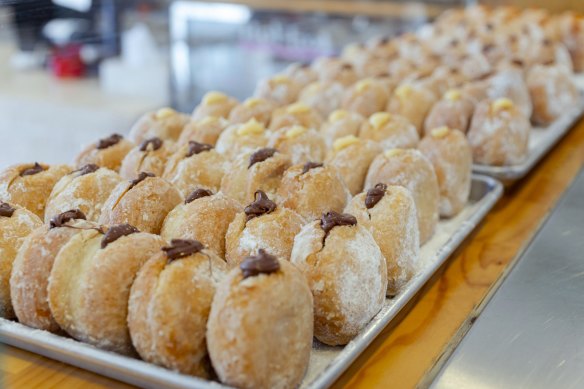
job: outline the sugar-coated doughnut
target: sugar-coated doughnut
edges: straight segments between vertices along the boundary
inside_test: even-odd
[[[262,80],[258,83],[254,92],[254,97],[262,98],[271,102],[278,107],[290,104],[296,101],[302,87],[299,83],[293,80],[289,77],[285,75],[278,75]]]
[[[297,102],[277,109],[273,111],[270,122],[269,129],[273,131],[286,127],[289,127],[294,125],[298,125],[309,128],[319,129],[322,123],[322,119],[318,111],[306,104],[301,102]]]
[[[420,135],[423,129],[423,124],[429,112],[436,100],[434,93],[429,89],[421,85],[413,83],[405,83],[396,88],[388,103],[387,110],[391,113],[397,114],[402,116],[409,120],[416,128]]]
[[[188,144],[191,140],[200,143],[210,144],[214,146],[222,132],[228,127],[230,123],[227,119],[214,117],[215,116],[208,116],[202,119],[198,120],[191,119],[186,125],[177,142],[179,147]]]
[[[272,113],[276,108],[276,105],[270,101],[265,99],[254,97],[252,97],[247,99],[233,109],[229,116],[229,122],[236,124],[242,124],[254,119],[258,122],[262,123],[266,128],[269,125]]]
[[[156,137],[165,140],[171,140],[175,141],[179,138],[184,127],[189,120],[189,116],[183,113],[178,112],[170,108],[166,107],[153,112],[146,113],[137,121],[131,129],[128,138],[137,145],[148,139]]]
[[[323,118],[329,115],[341,105],[344,88],[341,83],[332,81],[324,82],[316,81],[303,88],[298,98],[298,100],[318,111]]]
[[[139,173],[143,171],[150,172],[158,176],[163,174],[169,156],[174,152],[175,146],[173,142],[168,140],[165,141],[156,137],[147,139],[130,151],[123,160],[120,169],[120,176],[125,179],[133,179],[137,177]]]
[[[216,146],[216,150],[220,153],[224,155],[229,159],[235,159],[238,155],[260,148],[265,147],[269,139],[270,133],[263,124],[251,118],[248,122],[241,124],[235,124],[230,126],[222,132],[217,141]]]
[[[289,156],[293,164],[324,160],[326,153],[326,145],[324,140],[320,133],[314,128],[309,128],[299,125],[293,125],[288,127],[284,127],[273,133],[268,140],[267,147],[276,149],[280,152]]]
[[[359,132],[359,137],[376,142],[385,150],[396,148],[415,148],[419,141],[419,136],[416,128],[409,120],[402,116],[385,112],[376,112],[367,119],[362,125]]]
[[[108,168],[117,172],[120,168],[122,162],[125,157],[135,145],[134,143],[126,139],[122,136],[118,134],[112,134],[111,136],[104,138],[93,144],[87,146],[75,157],[75,167],[78,169],[89,164],[94,164],[99,166]]]
[[[451,89],[445,93],[441,100],[435,103],[429,113],[424,123],[424,133],[427,135],[432,130],[439,127],[445,126],[453,129],[457,129],[466,134],[474,111],[475,105],[471,97],[467,96],[459,89]]]
[[[385,109],[389,96],[389,92],[385,84],[381,81],[371,78],[366,78],[357,82],[346,91],[343,98],[342,108],[346,110],[356,112],[363,116],[367,117],[377,112],[382,111]]]
[[[292,63],[285,69],[283,74],[285,75],[294,81],[299,85],[303,87],[313,82],[317,81],[319,75],[311,68],[309,64],[305,63]]]
[[[344,86],[347,87],[358,81],[358,76],[354,66],[350,63],[340,58],[332,57],[322,57],[317,59],[313,62],[312,67],[317,74],[320,81],[327,82],[333,81],[338,82]]]
[[[357,113],[344,110],[335,110],[328,116],[328,120],[324,122],[320,130],[321,133],[324,138],[327,148],[331,148],[336,140],[346,136],[357,136],[362,125],[365,120],[364,117]]]
[[[238,103],[238,102],[235,98],[228,96],[223,93],[215,91],[210,91],[205,94],[201,102],[194,110],[191,118],[198,121],[210,116],[220,118],[228,118],[231,111]]]

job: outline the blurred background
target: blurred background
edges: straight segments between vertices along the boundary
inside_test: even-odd
[[[0,131],[5,147],[0,156],[0,168],[21,161],[37,160],[49,163],[69,162],[82,145],[113,132],[127,133],[132,123],[144,112],[163,106],[170,106],[189,113],[207,90],[217,89],[241,99],[250,96],[258,79],[277,72],[292,62],[308,62],[319,56],[337,54],[346,43],[364,41],[376,36],[392,36],[418,27],[430,21],[447,8],[479,3],[469,0],[396,1],[304,0],[171,1],[165,0],[0,0]],[[480,3],[546,7],[555,12],[570,10],[584,11],[584,0],[561,0],[555,1],[531,0],[501,1],[480,1]]]

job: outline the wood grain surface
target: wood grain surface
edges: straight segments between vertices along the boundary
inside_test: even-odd
[[[370,388],[385,388],[390,387],[409,388],[417,386],[448,346],[460,328],[472,321],[474,310],[505,271],[508,265],[533,236],[537,229],[584,164],[584,119],[561,142],[536,168],[530,175],[510,189],[478,229],[464,243],[400,316],[396,324],[389,326],[339,380],[333,387]],[[5,346],[0,349],[0,368],[3,380],[0,386],[8,388],[128,388],[129,386],[16,348]]]

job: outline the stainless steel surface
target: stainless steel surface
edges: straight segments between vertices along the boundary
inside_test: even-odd
[[[363,331],[360,335],[345,347],[328,347],[315,342],[307,374],[302,385],[303,388],[325,388],[334,382],[399,312],[408,303],[449,256],[481,221],[502,195],[502,185],[493,178],[474,175],[469,203],[461,213],[454,218],[440,221],[435,236],[422,247],[419,272],[406,286],[402,292],[393,299],[387,299],[382,310]],[[31,329],[18,323],[0,319],[0,341],[126,382],[148,388],[205,388],[222,387],[219,384],[175,373],[138,360],[103,351],[91,346],[42,331]]]
[[[527,388],[584,388],[584,276],[584,169],[558,205],[487,305],[473,326],[438,374],[431,387],[435,389],[464,388],[488,389]]]

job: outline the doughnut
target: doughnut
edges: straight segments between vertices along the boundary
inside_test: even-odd
[[[320,133],[313,128],[308,128],[301,125],[293,125],[289,127],[284,127],[273,133],[270,137],[267,144],[268,148],[275,148],[280,152],[289,156],[293,164],[302,163],[312,161],[320,161],[324,160],[326,153],[326,145],[324,140]]]
[[[255,192],[255,200],[245,207],[244,211],[237,214],[235,218],[228,228],[226,236],[226,261],[232,267],[242,262],[246,256],[258,254],[258,250],[262,248],[285,260],[289,260],[295,235],[299,232],[304,224],[304,219],[294,211],[277,205],[263,191],[259,190]]]
[[[220,192],[215,194],[208,189],[198,188],[186,197],[185,202],[176,206],[168,215],[165,220],[160,233],[161,237],[168,241],[175,239],[192,239],[200,242],[210,249],[215,251],[221,258],[225,258],[225,238],[229,225],[233,220],[238,212],[243,211],[239,203]]]
[[[533,107],[529,91],[523,76],[522,71],[516,68],[508,68],[500,71],[488,79],[489,86],[487,90],[488,97],[493,100],[500,98],[509,98],[519,110],[528,118],[530,118],[532,113]]]
[[[362,191],[367,172],[371,163],[382,150],[380,146],[372,141],[360,139],[350,135],[338,139],[334,142],[332,151],[324,162],[335,167],[343,178],[351,194],[354,195]]]
[[[28,235],[37,228],[42,227],[42,222],[36,214],[19,205],[0,201],[0,317],[12,320],[15,316],[11,301],[10,284],[9,282],[13,264],[18,252]]]
[[[260,250],[256,256],[246,258],[239,267],[232,269],[217,287],[211,308],[207,329],[207,346],[212,364],[221,382],[234,387],[249,389],[291,389],[299,386],[307,369],[312,348],[313,330],[313,300],[305,278],[295,267],[286,260],[277,258],[268,251]]]
[[[451,89],[445,93],[441,100],[435,103],[426,118],[424,125],[424,133],[427,135],[432,130],[439,127],[445,126],[453,129],[457,129],[466,134],[475,108],[472,98],[465,96],[461,90],[455,89]]]
[[[167,215],[182,199],[180,192],[172,185],[165,180],[154,176],[150,173],[141,172],[136,179],[119,183],[113,190],[103,206],[99,220],[100,225],[113,225],[127,223],[143,231],[158,234]]]
[[[214,146],[222,132],[228,127],[230,123],[227,119],[214,117],[215,116],[208,116],[200,120],[190,120],[186,125],[177,142],[179,147],[188,144],[191,140],[200,143],[210,144]]]
[[[387,111],[391,113],[401,115],[411,122],[416,128],[419,134],[422,135],[423,124],[426,117],[436,100],[434,93],[431,90],[420,85],[411,83],[403,84],[396,88],[388,103]]]
[[[342,100],[342,96],[344,92],[344,88],[342,84],[338,82],[318,82],[318,81],[310,84],[303,88],[298,98],[299,101],[311,107],[320,113],[323,118],[331,114],[332,112],[340,107]]]
[[[211,369],[207,359],[206,332],[207,321],[216,288],[227,272],[227,264],[212,250],[206,249],[202,243],[194,240],[173,239],[170,245],[164,247],[150,258],[139,271],[131,288],[128,306],[128,326],[133,345],[142,359],[181,373],[205,378],[209,378]]]
[[[305,219],[309,221],[317,219],[326,211],[331,210],[341,213],[351,196],[351,195],[344,181],[336,169],[332,166],[321,163],[313,162],[305,162],[307,163],[295,165],[286,170],[282,179],[278,192],[278,197],[282,206],[295,211]]]
[[[156,235],[139,232],[133,225],[121,224],[110,227],[105,234],[95,230],[83,230],[74,236],[61,248],[55,259],[49,276],[48,293],[49,306],[56,323],[73,338],[105,350],[117,352],[126,355],[136,355],[131,342],[127,321],[130,289],[136,275],[144,263],[165,245],[164,240]]]
[[[530,122],[518,105],[507,98],[503,98],[495,100],[485,100],[478,105],[473,116],[467,137],[472,149],[474,163],[497,166],[514,165],[519,164],[527,157],[529,135],[531,128]]]
[[[386,262],[377,244],[367,229],[358,223],[355,217],[349,214],[341,214],[331,211],[322,215],[321,220],[317,220],[305,225],[294,240],[291,261],[306,277],[314,298],[314,335],[320,342],[333,346],[347,344],[361,331],[380,310],[384,302],[387,288],[387,275]]]
[[[125,157],[135,145],[118,134],[112,134],[111,136],[101,139],[97,142],[87,146],[76,156],[74,164],[77,169],[89,164],[93,164],[113,170],[118,172]]]
[[[72,209],[78,209],[83,212],[87,220],[93,221],[97,221],[101,214],[101,209],[111,192],[123,179],[118,173],[106,168],[101,168],[97,165],[89,164],[62,177],[54,186],[47,201],[45,211],[44,220],[47,225],[54,216]]]
[[[401,185],[410,191],[415,201],[420,232],[420,243],[424,244],[431,238],[438,222],[440,195],[437,177],[431,162],[418,150],[410,149],[392,149],[378,155],[371,164],[365,182],[365,188],[372,188],[379,183],[389,185]]]
[[[66,165],[53,165],[42,164],[36,163],[13,165],[0,172],[0,200],[24,207],[36,214],[39,218],[43,219],[47,201],[52,190],[55,185],[60,179],[71,171],[70,167]]]
[[[430,132],[420,143],[419,149],[428,159],[432,164],[437,177],[440,194],[439,212],[441,217],[452,217],[459,213],[466,205],[470,194],[472,166],[472,151],[469,143],[464,134],[458,130],[445,127],[438,127]]]
[[[170,108],[162,108],[154,112],[150,112],[143,115],[133,126],[130,131],[128,138],[135,144],[140,144],[148,139],[155,138],[159,138],[163,140],[171,140],[175,141],[179,138],[184,127],[189,120],[189,116],[183,113],[178,112]]]
[[[328,116],[328,120],[323,124],[320,130],[321,133],[324,138],[327,148],[332,148],[334,142],[338,139],[350,135],[357,136],[362,125],[365,120],[360,114],[344,110],[335,110]]]
[[[53,318],[48,302],[47,292],[49,277],[55,258],[62,247],[74,236],[83,230],[94,229],[100,230],[98,225],[87,221],[84,213],[77,209],[71,209],[53,217],[50,223],[36,229],[25,239],[14,261],[10,279],[10,293],[14,311],[20,323],[30,327],[56,333],[61,332],[60,328]]]
[[[229,127],[220,135],[216,144],[216,150],[220,153],[224,155],[229,159],[234,159],[240,154],[255,150],[255,149],[265,147],[267,143],[270,134],[262,124],[253,119],[243,124],[235,124]]]
[[[317,74],[319,81],[324,82],[328,82],[332,81],[337,82],[346,87],[351,85],[358,81],[358,75],[352,64],[340,58],[332,57],[321,57],[314,61],[312,65],[312,68]]]
[[[308,105],[301,102],[298,102],[287,106],[278,108],[272,113],[269,129],[275,131],[285,127],[289,127],[295,125],[299,125],[308,128],[312,128],[319,129],[322,123],[322,119],[319,113]]]
[[[345,209],[345,212],[355,216],[359,224],[368,229],[378,245],[386,261],[387,275],[388,282],[387,287],[387,295],[395,296],[416,272],[420,253],[419,229],[415,202],[409,190],[400,186],[390,186],[380,183],[366,191],[354,196]]]
[[[192,120],[198,121],[210,116],[220,118],[228,118],[231,111],[238,103],[236,99],[228,96],[220,92],[214,91],[210,91],[205,94],[201,102],[194,110],[192,114]]]
[[[341,107],[346,110],[358,113],[363,116],[367,117],[377,112],[382,111],[385,109],[389,96],[386,84],[373,78],[366,78],[357,82],[346,91],[344,95]]]
[[[380,145],[385,150],[396,148],[415,148],[419,141],[419,136],[416,127],[405,118],[399,115],[385,112],[377,112],[370,116],[368,120],[363,123],[358,134],[360,138],[373,141]]]
[[[221,191],[227,196],[237,201],[243,205],[253,201],[255,191],[260,189],[267,193],[269,196],[274,197],[277,192],[284,173],[291,165],[290,157],[272,148],[263,148],[255,151],[242,154],[227,167],[226,172],[221,182]]]
[[[179,148],[169,159],[162,177],[166,179],[178,189],[184,197],[191,193],[194,188],[201,187],[214,191],[218,190],[225,172],[227,162],[225,157],[219,153],[209,144],[204,144],[193,141],[189,141],[189,143]]]
[[[136,178],[139,173],[143,171],[150,172],[160,177],[163,174],[167,160],[174,150],[174,144],[169,141],[164,141],[160,138],[154,137],[146,140],[136,147],[131,150],[126,156],[122,162],[120,169],[120,176],[125,179],[131,179]]]
[[[299,83],[293,80],[289,77],[285,75],[277,75],[270,78],[264,79],[258,83],[254,92],[254,97],[262,98],[271,102],[278,107],[290,104],[296,101],[302,87]]]
[[[303,63],[292,63],[284,70],[283,74],[288,77],[295,82],[302,88],[313,82],[318,81],[318,74],[311,68],[309,64]]]
[[[269,125],[272,113],[276,108],[275,104],[268,100],[260,98],[253,97],[247,99],[232,110],[229,117],[229,122],[236,124],[242,124],[254,119],[266,127]]]

